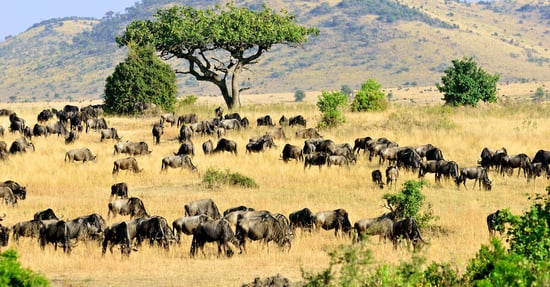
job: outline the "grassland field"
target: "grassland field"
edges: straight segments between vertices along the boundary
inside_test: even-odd
[[[386,211],[382,197],[386,192],[397,192],[405,180],[418,178],[416,173],[401,171],[396,190],[380,189],[371,182],[371,170],[385,168],[361,153],[356,164],[348,168],[342,167],[304,168],[303,164],[294,162],[285,163],[279,158],[285,142],[303,147],[303,140],[294,136],[296,128],[285,128],[288,140],[275,140],[277,147],[258,154],[246,154],[244,147],[250,137],[265,134],[267,127],[256,127],[256,118],[268,114],[276,121],[284,114],[288,117],[301,114],[308,120],[308,127],[315,127],[320,117],[313,94],[308,93],[304,103],[292,102],[292,94],[243,96],[243,105],[238,112],[250,119],[251,128],[230,132],[225,136],[238,142],[238,156],[225,153],[208,156],[203,155],[200,145],[210,137],[194,135],[195,155],[192,160],[200,172],[176,169],[161,173],[161,159],[178,150],[178,127],[166,127],[159,146],[153,143],[151,126],[160,119],[158,115],[139,117],[106,116],[108,126],[116,128],[123,140],[146,141],[153,152],[149,155],[136,157],[143,172],[136,174],[123,172],[112,176],[113,161],[126,155],[113,155],[113,141],[101,141],[98,132],[82,133],[76,143],[66,145],[62,136],[34,137],[35,152],[9,156],[8,160],[0,163],[1,180],[14,180],[27,186],[28,196],[15,207],[0,205],[0,212],[8,214],[1,224],[8,225],[31,219],[36,211],[51,208],[66,219],[97,212],[110,224],[129,219],[124,216],[106,218],[111,184],[123,181],[128,184],[130,196],[141,197],[149,214],[164,216],[169,222],[184,215],[183,205],[190,201],[205,198],[212,198],[221,210],[241,205],[287,214],[308,206],[313,212],[342,208],[348,211],[352,223],[362,218],[378,216]],[[258,242],[248,243],[248,252],[229,258],[217,258],[215,245],[206,245],[206,256],[189,257],[190,237],[184,237],[180,246],[172,246],[169,252],[145,245],[125,259],[121,257],[119,250],[102,256],[100,244],[79,242],[69,256],[49,245],[42,251],[36,239],[24,238],[17,244],[10,240],[8,247],[18,251],[22,265],[43,274],[57,286],[238,286],[255,278],[280,274],[295,282],[302,280],[302,271],[316,272],[328,266],[329,258],[327,252],[351,241],[346,238],[336,238],[332,231],[322,231],[311,234],[298,233],[289,252],[280,251],[271,243],[268,250]],[[462,167],[475,166],[484,147],[495,149],[506,146],[509,154],[526,153],[532,157],[538,149],[550,149],[550,106],[545,103],[536,104],[525,101],[502,100],[495,104],[482,104],[477,107],[448,108],[440,104],[441,95],[430,95],[420,90],[407,95],[394,91],[394,101],[388,110],[381,112],[358,113],[344,112],[346,123],[336,128],[320,130],[321,135],[338,143],[351,143],[358,137],[387,137],[402,146],[414,146],[430,143],[440,148],[446,159],[454,160]],[[543,177],[529,182],[522,176],[502,176],[490,170],[489,176],[493,182],[493,191],[481,191],[468,180],[468,190],[451,182],[435,183],[433,175],[428,176],[422,192],[439,218],[435,223],[444,233],[424,232],[424,237],[431,243],[421,251],[428,261],[448,262],[463,272],[469,260],[489,239],[485,219],[488,213],[507,207],[519,214],[531,204],[527,197],[544,191],[549,181]],[[202,183],[202,175],[210,168],[241,173],[252,178],[260,187],[250,189],[230,186],[208,189]],[[366,243],[380,263],[396,264],[411,257],[410,253],[373,239]],[[66,103],[6,103],[1,106],[14,111],[33,126],[39,112],[46,108],[62,108]],[[222,105],[221,98],[200,97],[198,104],[178,110],[176,114],[197,113],[200,119],[212,118],[215,106]],[[97,161],[83,164],[64,162],[67,150],[88,146],[98,157]],[[9,144],[21,135],[6,132],[3,140]],[[0,124],[7,128],[10,120],[1,116]]]

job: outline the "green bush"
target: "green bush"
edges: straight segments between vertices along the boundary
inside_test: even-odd
[[[332,92],[322,91],[322,94],[318,98],[317,106],[322,114],[322,118],[319,123],[319,127],[334,127],[340,124],[345,122],[345,118],[341,110],[348,102],[348,97],[341,92]]]
[[[224,172],[214,168],[209,168],[204,175],[202,181],[204,185],[208,188],[212,188],[219,187],[223,185],[237,185],[242,187],[251,188],[257,188],[258,186],[256,182],[252,179],[239,173],[231,173],[227,168]]]
[[[384,94],[381,90],[381,85],[373,79],[369,79],[364,83],[363,83],[360,89],[355,96],[351,105],[351,109],[353,112],[370,111],[382,111],[388,108],[388,102]]]
[[[404,218],[413,217],[417,220],[419,226],[424,227],[428,226],[429,222],[433,220],[439,219],[434,215],[430,204],[424,213],[419,213],[424,204],[425,196],[420,192],[425,182],[421,181],[408,180],[403,185],[403,189],[399,192],[395,194],[388,193],[384,194],[383,199],[386,200],[386,205],[395,215],[396,220]]]
[[[300,90],[296,90],[294,96],[296,102],[302,102],[306,95],[304,91],[299,89]]]
[[[29,269],[22,268],[18,261],[18,253],[14,250],[10,249],[0,254],[0,286],[49,286],[49,283],[46,278],[42,275],[34,272]]]
[[[189,106],[195,104],[198,99],[198,97],[193,95],[189,95],[184,97],[177,102],[178,107]]]

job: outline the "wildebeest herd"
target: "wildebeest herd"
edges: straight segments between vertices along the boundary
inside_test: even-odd
[[[123,182],[116,182],[111,188],[110,197],[117,197],[106,205],[108,220],[120,216],[130,216],[130,219],[107,226],[101,214],[93,213],[66,220],[49,209],[42,215],[38,213],[31,219],[0,229],[17,241],[21,237],[36,237],[43,248],[49,243],[70,253],[77,240],[99,240],[104,254],[118,245],[123,255],[128,255],[145,241],[165,249],[181,242],[181,233],[192,236],[192,242],[188,252],[195,257],[209,241],[217,243],[219,255],[232,256],[235,250],[246,252],[246,242],[260,240],[267,244],[272,241],[282,249],[290,249],[298,227],[308,233],[319,229],[334,230],[335,235],[347,236],[352,242],[360,242],[365,235],[378,235],[383,240],[389,239],[397,247],[401,238],[411,242],[415,248],[424,242],[414,218],[394,218],[391,213],[374,218],[359,219],[353,225],[345,208],[314,212],[307,208],[300,209],[287,215],[281,213],[242,206],[228,209],[222,213],[210,198],[187,203],[183,208],[185,216],[177,218],[170,224],[166,218],[148,213],[142,200],[137,197],[129,197],[128,186]],[[269,115],[258,117],[256,125],[269,127],[265,133],[251,138],[245,147],[239,147],[236,141],[230,138],[231,132],[250,127],[248,119],[236,113],[224,115],[220,113],[214,118],[200,121],[196,114],[181,115],[163,114],[160,120],[152,125],[153,145],[163,144],[166,129],[177,125],[179,133],[176,139],[180,146],[174,154],[164,157],[157,168],[164,172],[169,168],[185,168],[191,171],[199,171],[192,161],[195,151],[192,138],[209,138],[201,144],[205,156],[226,152],[240,157],[239,148],[247,154],[261,153],[266,150],[280,148],[275,142],[289,138],[285,133],[287,126],[299,126],[292,136],[304,140],[304,147],[287,143],[282,146],[280,158],[286,163],[293,161],[303,164],[305,172],[310,172],[311,166],[318,168],[337,166],[351,168],[357,164],[360,156],[372,161],[377,157],[380,168],[372,171],[372,183],[379,188],[389,187],[396,189],[400,172],[415,172],[421,178],[433,172],[436,182],[441,184],[441,178],[453,181],[456,185],[465,187],[468,179],[487,191],[493,190],[493,182],[489,177],[489,171],[502,175],[512,175],[515,168],[529,180],[549,173],[550,151],[540,150],[532,159],[524,153],[509,156],[504,147],[495,151],[485,148],[481,153],[478,166],[461,167],[454,161],[444,158],[442,150],[430,144],[403,146],[386,138],[363,137],[355,139],[354,144],[338,143],[323,137],[317,129],[306,127],[307,121],[301,116],[287,118],[282,116],[278,128]],[[108,126],[99,106],[79,108],[68,106],[61,110],[44,110],[37,116],[38,122],[31,131],[25,120],[13,113],[9,114],[11,132],[21,134],[21,138],[14,141],[9,148],[5,142],[0,143],[0,153],[5,161],[12,154],[35,151],[32,137],[54,134],[64,137],[67,144],[77,142],[81,132],[98,132],[100,142],[113,140],[113,155],[127,154],[127,157],[114,160],[112,172],[114,176],[125,170],[138,174],[145,169],[138,162],[139,156],[152,154],[147,142],[123,139],[116,128]],[[8,205],[14,206],[26,197],[26,188],[8,179],[0,188],[0,195]],[[88,148],[68,149],[64,161],[98,161],[97,156]]]

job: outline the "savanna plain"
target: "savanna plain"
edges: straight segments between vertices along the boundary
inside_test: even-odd
[[[114,140],[101,141],[98,132],[83,132],[75,143],[66,145],[62,136],[33,137],[36,151],[10,156],[0,164],[1,180],[13,180],[27,186],[27,199],[19,201],[16,207],[2,205],[0,212],[7,214],[2,224],[10,226],[21,221],[30,220],[35,212],[48,208],[67,219],[98,212],[111,224],[129,219],[125,216],[107,217],[111,184],[124,181],[129,185],[129,195],[141,198],[149,214],[164,216],[169,222],[184,215],[184,203],[205,198],[212,198],[221,210],[241,205],[286,214],[307,207],[314,212],[343,208],[347,210],[352,223],[362,218],[375,217],[387,211],[382,198],[385,193],[399,191],[404,181],[418,178],[417,173],[402,170],[395,189],[380,189],[371,182],[371,171],[386,168],[360,151],[357,163],[349,167],[314,167],[305,169],[302,162],[284,163],[279,156],[285,143],[303,146],[304,139],[294,137],[297,128],[285,128],[286,140],[275,140],[277,147],[261,153],[247,154],[245,148],[249,138],[264,134],[268,127],[256,127],[256,118],[269,114],[276,123],[281,116],[304,115],[310,127],[315,127],[321,117],[312,95],[304,103],[294,103],[291,94],[286,100],[265,96],[264,100],[245,102],[238,112],[250,120],[250,128],[227,132],[225,137],[238,142],[238,155],[223,153],[207,156],[202,153],[201,144],[210,137],[194,135],[195,155],[192,159],[199,173],[177,169],[161,172],[161,159],[177,151],[179,129],[175,126],[166,126],[159,145],[154,144],[151,132],[152,124],[159,121],[159,115],[132,117],[105,116],[109,127],[116,127],[123,140],[146,141],[153,153],[136,157],[142,173],[134,174],[123,171],[116,175],[112,175],[113,161],[127,155],[113,155]],[[267,249],[259,242],[247,243],[248,252],[228,258],[216,256],[217,250],[214,244],[206,244],[206,256],[189,257],[191,238],[183,235],[181,245],[172,245],[169,251],[145,244],[127,258],[122,258],[118,248],[102,257],[100,244],[96,242],[78,242],[69,256],[49,245],[42,251],[36,239],[22,238],[18,244],[10,240],[7,248],[17,249],[22,265],[43,274],[56,286],[238,286],[256,279],[280,274],[294,282],[302,281],[302,272],[317,272],[329,266],[328,252],[342,245],[353,244],[349,238],[335,237],[333,231],[303,233],[298,230],[290,251],[279,250],[273,242]],[[548,104],[502,100],[494,104],[482,104],[478,107],[449,108],[437,101],[427,104],[411,104],[406,101],[395,102],[384,112],[344,113],[347,122],[336,128],[320,130],[321,135],[338,143],[352,143],[359,137],[387,137],[402,146],[414,146],[430,143],[440,148],[447,160],[454,160],[462,167],[476,166],[484,146],[494,150],[504,146],[510,154],[526,153],[532,158],[538,149],[550,149],[550,108]],[[481,191],[468,180],[467,189],[445,180],[436,185],[433,174],[425,177],[426,184],[421,191],[439,219],[432,223],[439,228],[423,231],[423,237],[430,243],[420,252],[428,261],[449,262],[462,272],[481,245],[490,242],[485,217],[496,209],[510,208],[513,213],[522,213],[530,204],[527,196],[543,192],[549,181],[544,177],[528,182],[523,175],[502,176],[491,170],[489,176],[493,183],[492,191]],[[202,182],[202,177],[209,168],[241,173],[253,179],[260,187],[252,188],[225,186],[208,189]],[[365,243],[379,263],[396,264],[411,257],[411,253],[372,238]],[[41,110],[47,108],[61,109],[66,103],[8,103],[1,106],[16,112],[32,126]],[[216,107],[222,104],[219,98],[202,98],[194,105],[177,108],[176,114],[196,113],[200,119],[212,118]],[[69,149],[87,147],[98,156],[97,161],[83,164],[65,162],[64,157]],[[7,132],[2,140],[9,144],[20,135]],[[10,119],[1,116],[0,124],[7,128]],[[81,107],[90,103],[80,102]]]

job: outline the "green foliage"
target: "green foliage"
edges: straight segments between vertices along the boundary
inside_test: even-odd
[[[259,58],[277,44],[284,44],[295,47],[305,43],[308,35],[319,35],[319,30],[298,25],[295,16],[284,10],[278,13],[264,5],[262,11],[254,11],[246,7],[236,7],[232,1],[223,6],[218,6],[204,10],[198,9],[193,6],[174,6],[170,8],[158,10],[155,16],[155,20],[134,20],[128,25],[124,34],[115,40],[121,47],[133,43],[140,45],[152,44],[166,59],[175,58],[182,59],[188,63],[187,70],[180,72],[193,76],[198,80],[210,82],[218,87],[229,109],[240,103],[239,94],[241,90],[239,78],[246,66],[257,63]]]
[[[332,92],[322,91],[322,94],[318,98],[317,106],[322,114],[322,118],[319,123],[319,127],[333,127],[345,122],[345,118],[341,110],[348,102],[348,97],[340,92]]]
[[[386,205],[395,215],[396,220],[404,218],[413,217],[416,219],[420,227],[426,227],[430,221],[438,219],[433,213],[430,204],[424,213],[419,213],[424,204],[425,196],[420,192],[425,183],[424,181],[407,180],[403,185],[403,189],[399,192],[395,194],[388,193],[384,194],[383,199],[386,200]]]
[[[179,107],[186,106],[190,106],[195,104],[198,99],[198,97],[193,95],[188,95],[190,96],[183,97],[182,99],[178,100],[177,104]]]
[[[294,97],[296,102],[302,102],[306,95],[304,91],[300,89],[299,89],[295,91]]]
[[[104,97],[105,105],[105,112],[113,114],[134,114],[138,113],[138,103],[153,103],[160,107],[166,111],[173,111],[177,92],[175,72],[168,65],[164,63],[154,54],[154,50],[150,47],[138,47],[130,46],[128,58],[123,62],[117,65],[113,74],[107,77],[105,87],[105,93]]]
[[[231,173],[227,168],[224,172],[214,168],[209,168],[203,177],[202,181],[204,185],[208,188],[212,188],[219,187],[223,185],[237,185],[242,187],[251,188],[257,188],[258,186],[256,182],[252,179],[239,173]]]
[[[455,106],[471,105],[475,107],[480,100],[484,102],[496,102],[496,84],[500,77],[498,74],[490,75],[477,65],[473,58],[465,58],[461,60],[452,60],[453,66],[446,69],[445,74],[442,78],[442,85],[436,82],[436,86],[440,92],[444,93],[444,99],[446,103]]]
[[[370,111],[381,111],[387,109],[388,105],[388,101],[386,99],[384,94],[381,90],[381,86],[376,80],[372,79],[368,79],[365,83],[363,83],[360,89],[355,96],[351,105],[351,109],[353,112]]]
[[[20,264],[17,260],[19,256],[15,250],[10,249],[0,254],[0,286],[30,286],[49,286],[49,283],[46,278],[42,275],[25,268],[22,268]]]
[[[545,91],[544,87],[538,87],[535,92],[532,98],[534,102],[539,102],[546,101],[548,97],[548,93]]]

